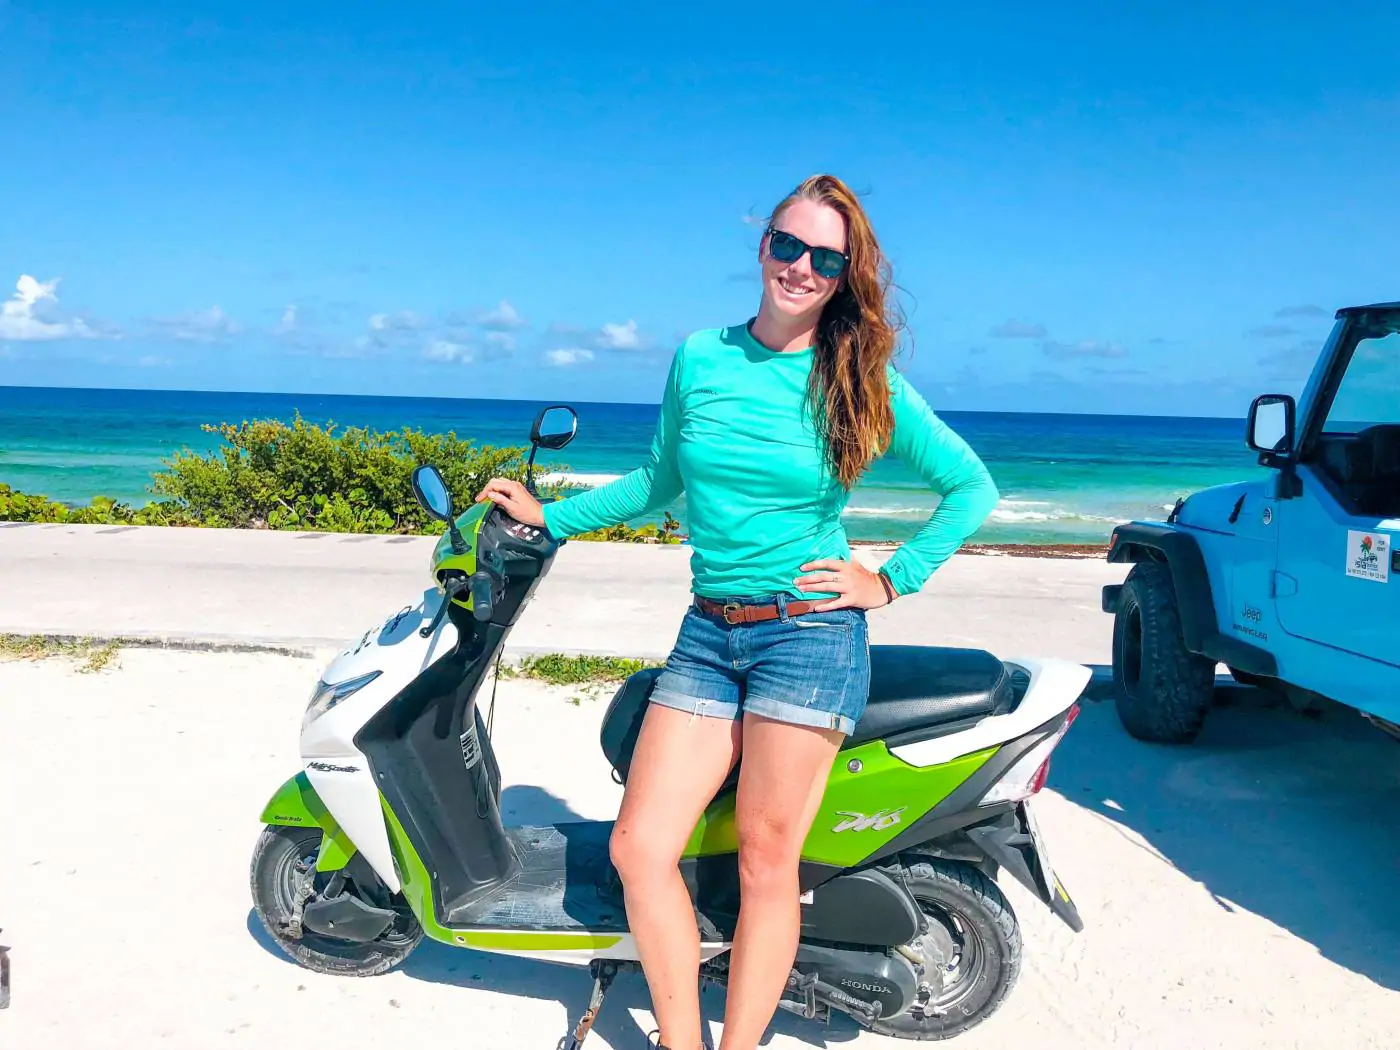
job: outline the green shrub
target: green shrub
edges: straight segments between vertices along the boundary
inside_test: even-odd
[[[505,477],[524,482],[528,447],[479,446],[454,434],[430,434],[410,428],[386,432],[351,427],[337,433],[334,423],[321,426],[305,422],[299,414],[290,422],[269,420],[202,426],[204,431],[221,435],[224,444],[214,452],[201,454],[185,450],[163,461],[165,468],[154,475],[150,490],[160,498],[139,509],[99,496],[86,507],[72,507],[47,497],[17,492],[0,482],[0,521],[191,526],[358,533],[439,534],[444,526],[426,515],[413,495],[410,478],[415,465],[428,462],[438,467],[459,510],[468,508],[490,477]],[[679,523],[667,513],[665,524],[637,529],[623,524],[577,538],[631,542],[678,542]],[[538,485],[542,497],[558,496],[558,486]],[[549,472],[567,472],[567,465],[550,463]]]
[[[626,524],[615,525],[578,535],[576,539],[591,541],[622,542],[680,543],[679,533],[680,523],[667,511],[664,523],[660,526],[650,524],[635,528]]]
[[[205,526],[367,533],[438,533],[443,526],[426,515],[413,495],[410,479],[416,465],[428,462],[438,467],[458,508],[466,509],[489,479],[498,476],[524,481],[527,448],[480,447],[453,434],[428,434],[415,429],[381,432],[366,428],[349,428],[337,434],[333,423],[323,427],[307,423],[299,415],[290,423],[268,420],[203,427],[222,436],[225,443],[218,451],[203,455],[185,451],[166,461],[168,468],[156,474],[151,487]]]
[[[662,666],[658,662],[633,658],[605,656],[546,654],[525,657],[514,667],[506,665],[502,667],[502,677],[524,677],[538,680],[554,685],[607,684],[619,682],[646,668]]]
[[[0,483],[0,521],[11,521],[45,523],[166,525],[195,523],[187,519],[175,506],[159,503],[152,503],[139,510],[104,496],[95,497],[88,506],[72,507],[44,496],[15,491],[8,484]]]

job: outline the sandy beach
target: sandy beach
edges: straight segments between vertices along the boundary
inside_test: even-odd
[[[425,943],[396,973],[361,981],[322,977],[294,966],[268,942],[251,911],[246,869],[263,799],[297,765],[295,731],[319,658],[131,649],[91,674],[66,659],[0,662],[0,787],[6,799],[0,873],[0,922],[14,959],[14,1002],[0,1017],[0,1044],[17,1050],[181,1047],[412,1044],[458,1039],[479,1047],[553,1046],[587,996],[583,972],[456,951]],[[1075,936],[1012,883],[1004,886],[1024,925],[1025,967],[1019,985],[1000,1014],[953,1045],[975,1050],[1025,1044],[1048,1048],[1377,1048],[1394,1046],[1400,1018],[1400,920],[1386,903],[1400,886],[1394,843],[1400,830],[1395,744],[1341,711],[1314,721],[1252,702],[1219,709],[1199,746],[1189,750],[1156,749],[1126,739],[1108,705],[1090,704],[1059,751],[1040,810],[1054,858],[1083,915],[1087,929]],[[495,717],[508,820],[525,821],[612,817],[620,794],[594,747],[602,700],[516,679],[502,684]],[[630,979],[613,991],[588,1046],[641,1047],[652,1024],[644,986]],[[782,1014],[768,1046],[891,1045],[844,1022],[827,1028]],[[705,1007],[717,1037],[723,997],[711,991]]]
[[[331,649],[422,591],[428,540],[401,538],[23,525],[0,530],[0,632],[140,637],[96,672],[65,658],[0,661],[0,927],[14,959],[14,1003],[0,1015],[0,1045],[21,1050],[294,1045],[462,1039],[477,1047],[553,1046],[587,998],[584,973],[423,945],[399,971],[367,981],[328,979],[297,968],[271,945],[251,913],[247,868],[263,801],[297,766],[297,727],[307,695]],[[1400,889],[1400,764],[1396,744],[1344,709],[1307,719],[1246,689],[1224,688],[1201,742],[1183,750],[1142,745],[1123,733],[1110,704],[1090,702],[1058,752],[1039,811],[1056,864],[1079,905],[1087,929],[1075,936],[1009,879],[1002,884],[1023,922],[1026,964],[1017,990],[996,1018],[953,1044],[961,1047],[1336,1048],[1394,1047],[1400,1024],[1400,915],[1386,904]],[[961,554],[921,594],[871,618],[873,640],[969,645],[1082,660],[1101,671],[1091,696],[1101,696],[1111,623],[1097,608],[1097,588],[1123,572],[1098,560]],[[571,543],[516,629],[512,650],[664,654],[686,596],[684,549]],[[605,696],[516,678],[501,684],[495,729],[509,821],[613,817],[620,795],[595,745]],[[629,979],[615,989],[588,1046],[641,1047],[651,1023],[644,986]],[[827,1028],[780,1014],[769,1046],[889,1045],[843,1021]],[[705,1005],[717,1037],[723,997],[711,991]]]

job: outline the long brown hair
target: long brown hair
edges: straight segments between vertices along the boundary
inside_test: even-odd
[[[847,250],[851,261],[838,289],[824,308],[816,331],[815,358],[808,390],[810,404],[826,446],[831,471],[847,489],[851,488],[870,464],[888,449],[894,425],[887,369],[894,351],[900,320],[887,295],[891,282],[890,270],[867,216],[852,190],[836,176],[821,174],[807,178],[775,208],[768,223],[776,223],[787,208],[801,198],[830,206],[843,215],[847,229]]]

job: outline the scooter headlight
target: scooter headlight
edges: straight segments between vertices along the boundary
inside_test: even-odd
[[[344,700],[381,675],[381,671],[375,670],[338,683],[318,682],[308,703],[303,720],[303,729]]]

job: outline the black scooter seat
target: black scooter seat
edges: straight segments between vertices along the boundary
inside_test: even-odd
[[[1016,700],[1011,678],[1003,662],[985,650],[903,645],[871,646],[871,687],[867,707],[845,746],[853,746],[882,738],[892,744],[937,736],[1012,709]]]
[[[843,750],[881,738],[892,746],[943,736],[966,728],[986,717],[1007,713],[1015,707],[1019,694],[1005,665],[991,653],[981,650],[925,646],[871,645],[871,687],[867,706],[853,733],[843,742]],[[602,750],[621,781],[625,778],[650,693],[661,671],[654,668],[634,673],[616,693],[603,717],[600,735]]]

